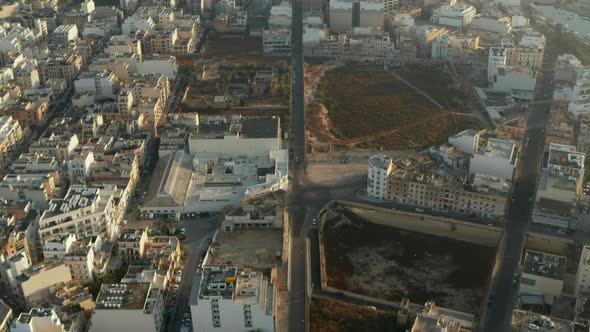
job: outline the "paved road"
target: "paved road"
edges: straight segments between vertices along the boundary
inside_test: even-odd
[[[489,299],[485,313],[482,317],[480,331],[508,331],[510,325],[513,306],[517,296],[517,288],[513,281],[515,275],[519,273],[521,256],[524,248],[524,244],[532,207],[529,198],[533,197],[544,149],[544,128],[548,118],[549,104],[538,104],[531,108],[528,118],[526,136],[523,152],[517,170],[517,175],[512,197],[513,200],[508,212],[506,226],[504,232],[504,246],[500,249],[502,258],[497,261],[494,269],[495,273],[492,277]],[[545,68],[544,74],[537,87],[535,100],[549,100],[548,94],[552,92],[552,71],[555,61],[555,56],[546,55]]]
[[[301,198],[301,187],[305,180],[305,126],[304,93],[303,32],[303,10],[301,1],[293,1],[292,28],[292,69],[293,81],[291,94],[292,104],[292,145],[294,166],[292,170],[293,178],[293,191],[289,198],[291,230],[291,242],[289,262],[289,314],[288,331],[306,331],[305,260],[304,250],[305,246],[305,238],[304,225],[310,220],[305,220],[304,207]]]

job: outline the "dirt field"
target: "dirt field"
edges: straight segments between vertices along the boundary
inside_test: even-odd
[[[240,61],[244,61],[262,57],[262,42],[261,38],[241,36],[210,36],[208,40],[204,55],[204,58],[208,59],[217,58],[223,58],[229,61],[232,59],[239,59]]]
[[[318,94],[319,100],[325,108],[319,105],[309,107],[308,116],[308,129],[322,142],[330,142],[344,146],[374,149],[388,149],[421,148],[445,141],[450,135],[468,128],[478,129],[482,126],[475,117],[457,111],[463,111],[461,105],[463,101],[461,93],[450,86],[451,79],[444,74],[431,70],[406,69],[398,74],[442,104],[447,109],[441,110],[423,95],[381,68],[365,66],[348,66],[327,71],[320,85]]]
[[[398,302],[403,297],[407,297],[414,303],[421,303],[433,299],[440,306],[475,314],[479,308],[488,276],[491,271],[495,248],[380,225],[367,222],[345,208],[343,213],[327,221],[324,227],[323,238],[325,246],[325,259],[329,286]]]
[[[372,309],[361,306],[348,304],[333,300],[320,298],[312,298],[310,309],[310,331],[319,332],[344,332],[348,331],[352,332],[363,331],[383,332],[396,331],[396,316],[392,313]]]

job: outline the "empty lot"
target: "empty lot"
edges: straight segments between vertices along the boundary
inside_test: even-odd
[[[422,303],[433,299],[438,305],[471,313],[477,312],[482,300],[488,276],[491,271],[495,248],[381,225],[368,222],[345,208],[327,217],[322,236],[325,247],[325,263],[329,286],[392,301],[398,301],[402,298],[408,298],[414,303]]]

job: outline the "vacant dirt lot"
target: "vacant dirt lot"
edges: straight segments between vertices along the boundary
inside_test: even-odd
[[[450,77],[436,69],[405,69],[398,74],[429,95],[447,109],[441,110],[423,95],[382,68],[367,66],[348,66],[327,71],[319,89],[318,98],[327,110],[310,107],[314,112],[308,116],[308,129],[321,140],[352,147],[393,149],[412,148],[420,148],[445,141],[450,135],[467,128],[479,129],[481,126],[478,120],[470,115],[461,113],[463,100],[461,93],[452,87]]]
[[[491,269],[495,248],[375,224],[365,221],[347,209],[343,209],[342,213],[331,216],[324,226],[323,239],[325,246],[325,260],[329,286],[397,302],[403,297],[407,297],[414,303],[421,303],[434,299],[437,304],[441,306],[472,313],[476,313],[481,303],[486,282]]]
[[[396,324],[396,317],[393,313],[375,310],[361,306],[348,304],[329,299],[317,298],[312,298],[310,310],[310,331],[319,332],[348,332],[367,331],[380,332],[397,331]]]
[[[208,59],[217,58],[223,58],[229,61],[232,59],[239,59],[240,61],[244,61],[262,57],[262,42],[261,38],[242,36],[219,36],[211,35],[208,40],[204,54],[204,58]]]

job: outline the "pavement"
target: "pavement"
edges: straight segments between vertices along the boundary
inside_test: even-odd
[[[513,278],[519,273],[521,256],[523,251],[531,213],[533,205],[528,199],[534,195],[538,176],[544,151],[544,128],[548,119],[548,112],[551,105],[545,104],[538,104],[530,108],[525,136],[528,141],[524,148],[518,165],[512,197],[513,201],[509,208],[502,243],[498,249],[498,259],[493,269],[488,300],[480,317],[478,331],[506,331],[510,328],[513,307],[518,291],[513,282]],[[546,100],[551,98],[546,95],[552,91],[553,68],[556,57],[546,54],[543,75],[538,81],[535,100]]]

